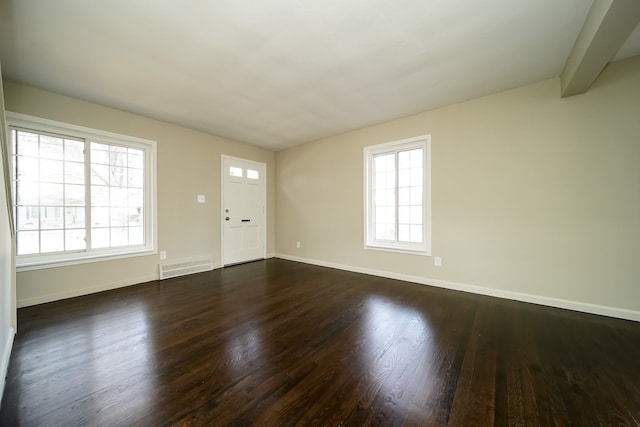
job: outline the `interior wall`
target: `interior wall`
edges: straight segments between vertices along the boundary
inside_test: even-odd
[[[385,274],[443,286],[640,320],[640,161],[640,56],[609,65],[587,94],[561,99],[558,79],[549,80],[314,142],[278,152],[276,183],[277,229],[276,245],[279,256],[360,271]],[[442,257],[442,267],[435,267],[432,257],[364,250],[363,197],[363,147],[425,134],[432,135],[432,169],[433,255]]]
[[[274,185],[275,156],[273,152],[161,121],[151,119],[38,89],[11,81],[4,81],[6,110],[78,125],[157,141],[157,164],[158,250],[167,252],[167,261],[188,259],[203,256],[210,256],[218,268],[221,264],[221,154],[267,163],[267,255],[275,252]],[[17,275],[17,291],[18,307],[157,279],[159,255],[147,256],[20,272]],[[198,194],[205,195],[206,204],[197,203]]]
[[[11,350],[16,329],[15,273],[14,269],[13,242],[8,213],[9,203],[6,198],[4,174],[5,174],[4,164],[2,160],[2,150],[0,150],[0,402],[2,397]],[[3,86],[0,79],[0,144],[5,144],[5,128],[3,96]]]

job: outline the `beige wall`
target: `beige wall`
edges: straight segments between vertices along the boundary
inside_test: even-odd
[[[5,100],[6,110],[157,141],[158,234],[159,250],[168,251],[168,261],[186,259],[199,256],[211,256],[218,267],[221,263],[221,247],[220,166],[222,154],[267,163],[267,254],[274,253],[274,173],[275,165],[273,152],[221,138],[186,128],[89,103],[5,80]],[[156,279],[159,256],[146,256],[126,259],[23,272],[17,273],[17,297],[20,306]],[[199,193],[206,196],[206,204],[197,204],[196,197]]]
[[[276,246],[279,255],[329,265],[339,265],[362,271],[372,270],[411,277],[423,282],[582,309],[614,308],[610,313],[640,319],[640,109],[640,56],[610,65],[588,93],[561,100],[558,78],[397,120],[278,152],[276,156]],[[433,258],[363,250],[363,147],[428,133],[432,134],[433,254],[443,258],[442,268],[433,267]]]

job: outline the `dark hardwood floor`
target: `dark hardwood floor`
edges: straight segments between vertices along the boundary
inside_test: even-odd
[[[144,284],[19,310],[19,333],[16,337],[0,414],[0,426],[156,425],[359,426],[365,425],[460,426],[522,425],[637,426],[640,422],[640,323],[636,323],[451,291],[280,260],[272,259],[165,281]]]

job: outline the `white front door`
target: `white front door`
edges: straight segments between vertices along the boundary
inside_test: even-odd
[[[266,164],[259,163],[227,156],[222,156],[222,251],[223,265],[227,265],[265,258],[266,190]]]

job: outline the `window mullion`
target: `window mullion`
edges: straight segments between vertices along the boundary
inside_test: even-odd
[[[43,209],[42,200],[42,183],[41,185],[42,177],[42,160],[40,155],[41,143],[41,134],[38,133],[37,140],[38,138],[38,181],[37,179],[38,187],[38,203],[37,207],[38,211],[38,254],[42,254],[42,213]]]
[[[92,223],[91,210],[91,153],[89,145],[90,144],[88,140],[84,138],[84,150],[85,172],[85,252],[89,252],[91,247],[91,225]]]
[[[396,151],[394,156],[395,168],[395,184],[394,193],[395,225],[395,242],[398,243],[399,241],[399,194],[398,196],[399,190],[399,154],[398,156],[399,151]]]

